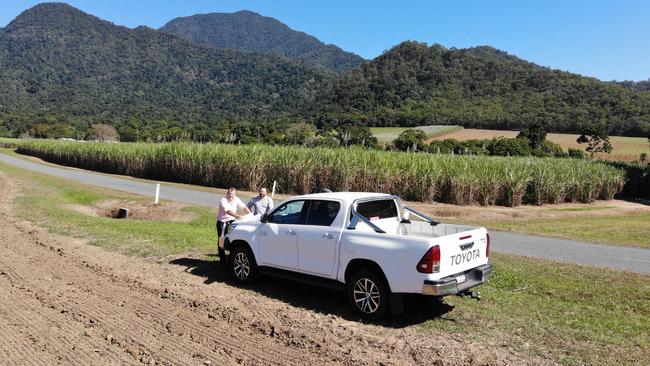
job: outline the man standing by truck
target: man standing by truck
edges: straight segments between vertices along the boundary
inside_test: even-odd
[[[225,258],[224,243],[225,235],[227,232],[228,228],[233,221],[241,216],[237,211],[242,208],[247,214],[251,212],[238,197],[236,197],[236,188],[229,188],[225,197],[220,200],[217,223],[216,223],[218,242],[218,254],[220,259],[220,263],[224,265]]]
[[[258,196],[254,197],[248,202],[246,206],[252,211],[254,215],[262,215],[270,213],[274,207],[273,199],[267,196],[267,191],[265,187],[260,187],[258,192]]]

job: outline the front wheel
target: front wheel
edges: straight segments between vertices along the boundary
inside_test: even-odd
[[[257,266],[253,255],[248,247],[240,245],[240,246],[235,247],[231,254],[230,266],[231,272],[236,280],[241,283],[248,284],[253,283],[257,276]]]
[[[389,290],[382,276],[373,270],[367,269],[361,269],[352,275],[346,289],[348,301],[354,312],[363,318],[373,320],[380,319],[386,316],[388,308]]]

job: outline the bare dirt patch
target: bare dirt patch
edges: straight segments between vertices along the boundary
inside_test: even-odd
[[[118,212],[121,208],[125,208],[129,210],[129,218],[136,220],[154,220],[159,221],[190,222],[198,216],[195,212],[183,210],[188,206],[180,203],[166,202],[156,205],[151,202],[123,201],[115,200],[105,200],[92,205],[67,205],[64,207],[79,213],[96,217],[105,217],[116,218]]]
[[[15,192],[6,175],[0,173],[0,304],[0,359],[11,364],[65,364],[232,365],[284,364],[295,365],[324,364],[369,364],[486,365],[547,363],[542,359],[517,353],[494,342],[474,342],[464,334],[424,333],[415,325],[432,315],[397,319],[382,325],[365,324],[349,319],[346,311],[328,311],[344,305],[343,296],[308,286],[289,286],[281,281],[269,281],[251,290],[232,286],[223,271],[211,261],[185,257],[170,258],[160,263],[122,255],[87,245],[81,241],[50,234],[14,216],[8,200]]]

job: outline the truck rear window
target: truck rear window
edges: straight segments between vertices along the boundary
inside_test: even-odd
[[[379,200],[359,203],[357,206],[357,212],[368,219],[372,220],[390,218],[397,217],[398,214],[396,205],[393,199],[388,200]]]

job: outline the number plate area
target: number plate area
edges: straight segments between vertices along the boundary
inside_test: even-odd
[[[466,277],[465,274],[461,274],[461,275],[456,276],[456,282],[459,284],[466,281]]]

